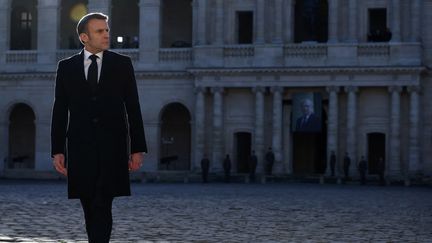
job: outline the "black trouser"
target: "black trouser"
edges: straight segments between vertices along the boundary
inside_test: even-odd
[[[81,202],[84,213],[87,233],[88,237],[90,243],[102,243],[109,242],[111,234],[112,226],[112,205],[113,197],[104,195],[100,192],[96,192],[95,196],[91,198],[80,198]]]

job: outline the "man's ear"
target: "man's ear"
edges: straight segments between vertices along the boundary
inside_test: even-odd
[[[80,39],[82,43],[84,43],[88,42],[89,38],[87,34],[85,33],[81,33],[79,36]]]

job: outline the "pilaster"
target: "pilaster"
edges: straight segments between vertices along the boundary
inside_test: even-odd
[[[160,36],[160,0],[140,0],[139,6],[140,8],[140,20],[139,36],[140,34],[139,43],[139,50],[140,62],[148,65],[157,64],[159,60]]]
[[[266,88],[260,86],[252,88],[252,90],[255,94],[255,126],[254,147],[255,153],[258,159],[258,163],[257,170],[258,172],[263,171],[264,151],[264,108],[264,97],[265,89]]]
[[[275,44],[281,44],[282,42],[282,23],[283,9],[284,11],[283,4],[283,0],[275,0],[275,9],[274,7],[275,13],[274,12],[275,25],[274,34],[272,42]]]
[[[212,143],[213,147],[212,156],[212,163],[211,163],[213,171],[221,171],[222,167],[221,166],[223,158],[223,153],[224,149],[223,144],[224,144],[223,137],[223,97],[224,87],[211,87],[211,91],[213,95],[213,120]]]
[[[276,86],[271,88],[270,90],[273,95],[273,109],[272,132],[272,145],[273,151],[275,155],[275,171],[281,171],[282,163],[282,100],[282,96],[284,89],[283,87]]]
[[[402,86],[389,86],[388,90],[391,96],[391,100],[390,123],[390,144],[389,159],[387,159],[387,166],[386,170],[388,175],[392,176],[396,176],[400,175],[401,171],[400,156],[400,112],[401,108],[400,103],[400,94],[402,90]]]
[[[329,9],[328,34],[328,42],[331,43],[337,43],[338,41],[338,22],[339,16],[338,7],[339,1],[337,0],[330,0],[328,1],[329,5]]]
[[[258,44],[262,44],[265,42],[264,37],[265,16],[265,0],[256,0],[256,10],[257,14],[256,21],[256,35],[255,43]]]
[[[358,87],[352,86],[345,87],[345,89],[348,94],[347,113],[347,151],[351,158],[352,162],[350,166],[350,174],[353,175],[357,174],[356,162],[358,161],[357,153],[357,145],[356,128],[357,100],[356,94],[358,91]]]
[[[38,26],[37,30],[38,32],[37,36],[38,62],[40,64],[52,64],[56,62],[56,53],[58,45],[59,17],[59,1],[53,0],[38,0]]]
[[[194,170],[200,167],[200,162],[204,155],[205,151],[205,99],[206,87],[199,87],[195,88],[196,97],[195,104],[195,158],[195,162],[193,168]]]
[[[392,13],[392,27],[391,29],[392,33],[392,37],[391,42],[400,42],[401,40],[401,29],[400,14],[401,11],[400,6],[400,0],[391,0],[392,6],[391,5]]]
[[[5,56],[5,52],[10,49],[9,41],[10,37],[10,29],[11,27],[10,22],[11,4],[11,0],[0,0],[0,33],[2,33],[0,36],[0,64],[4,64],[6,60]]]
[[[329,161],[331,151],[335,151],[338,155],[338,93],[340,89],[338,86],[330,86],[326,88],[326,89],[329,94],[329,104],[328,119],[327,142],[327,153],[328,159],[327,157],[326,175],[329,176],[331,175],[331,171]],[[339,177],[339,162],[337,162],[335,173],[336,176]],[[337,161],[341,161],[338,158]]]
[[[410,97],[410,101],[409,124],[409,151],[408,172],[409,176],[413,176],[420,172],[421,168],[419,158],[419,133],[418,135],[419,129],[419,113],[420,107],[419,98],[420,86],[409,86],[407,89],[409,93]]]

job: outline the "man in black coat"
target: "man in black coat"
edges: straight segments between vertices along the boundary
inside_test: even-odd
[[[364,156],[361,156],[361,157],[360,161],[358,165],[358,169],[360,174],[361,182],[362,185],[365,185],[366,183],[366,179],[367,165],[367,161],[366,161]]]
[[[334,177],[335,175],[336,159],[335,151],[332,150],[331,153],[330,158],[330,162],[331,176]]]
[[[77,25],[77,33],[85,48],[80,53],[59,62],[57,72],[55,91],[55,100],[53,105],[51,135],[53,164],[56,170],[68,178],[68,197],[72,199],[80,199],[83,208],[89,242],[109,242],[112,226],[112,201],[114,197],[130,195],[129,171],[136,171],[142,166],[143,158],[143,152],[147,152],[145,136],[134,71],[130,58],[107,50],[110,45],[109,37],[108,16],[98,13],[92,13],[83,17]]]
[[[226,154],[226,156],[223,162],[224,173],[225,177],[225,182],[230,182],[231,163],[230,157],[229,154]]]
[[[346,181],[349,177],[349,170],[351,162],[351,160],[348,153],[346,152],[344,159],[343,167],[344,171],[344,174]]]
[[[205,153],[201,161],[202,178],[203,183],[207,183],[208,181],[208,177],[210,165],[210,162],[206,154]]]
[[[255,182],[255,178],[256,170],[258,162],[258,159],[256,155],[254,150],[253,150],[251,155],[249,159],[250,180],[253,182]]]
[[[274,163],[275,159],[275,156],[273,152],[271,147],[269,147],[267,152],[265,156],[266,160],[266,173],[267,175],[271,175],[272,173]]]

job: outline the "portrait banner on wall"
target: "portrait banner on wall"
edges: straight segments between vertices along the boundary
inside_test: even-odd
[[[322,97],[320,93],[305,92],[303,93],[297,93],[293,94],[293,103],[292,128],[292,132],[316,133],[320,133],[322,128]]]

